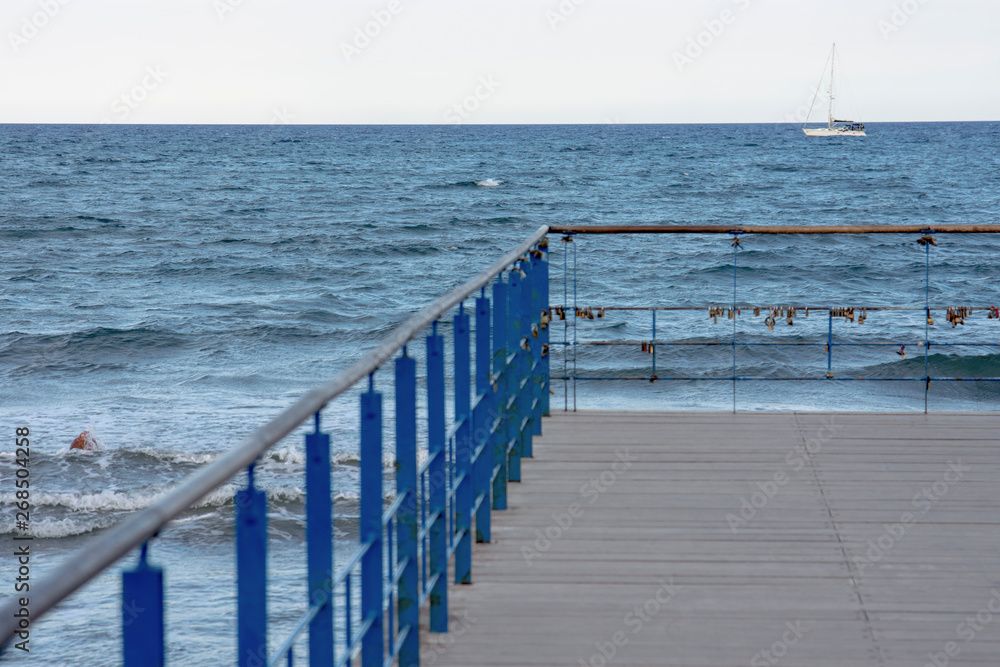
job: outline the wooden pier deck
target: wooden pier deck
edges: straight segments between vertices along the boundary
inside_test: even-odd
[[[524,461],[522,483],[510,486],[509,511],[493,513],[493,543],[475,545],[472,585],[449,588],[451,632],[445,636],[422,633],[422,666],[585,666],[620,665],[713,667],[783,665],[802,667],[999,665],[1000,656],[1000,415],[900,414],[560,412],[545,420],[543,436],[535,439],[533,459]]]

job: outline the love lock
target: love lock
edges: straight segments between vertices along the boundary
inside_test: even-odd
[[[755,317],[760,315],[760,308],[758,307],[754,307],[753,312]]]
[[[543,343],[542,348],[541,352],[543,358],[544,357],[548,356],[549,350],[549,346],[548,344],[544,344]]]
[[[605,314],[605,310],[604,308],[600,308],[597,315],[598,318],[603,318]]]
[[[902,357],[902,359],[906,359],[905,347],[904,343],[897,352],[898,355]]]
[[[934,321],[929,308],[927,310],[927,324],[932,326],[934,325]]]
[[[539,329],[538,325],[532,325],[531,331],[534,338],[538,338],[539,333]]]

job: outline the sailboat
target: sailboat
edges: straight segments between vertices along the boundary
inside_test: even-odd
[[[834,113],[835,90],[834,85],[834,80],[836,61],[836,44],[834,43],[830,58],[830,74],[828,123],[826,127],[812,128],[807,128],[808,119],[803,125],[803,132],[808,136],[828,137],[839,136],[866,136],[864,124],[859,121],[836,119]],[[819,93],[819,86],[809,111],[810,116]]]

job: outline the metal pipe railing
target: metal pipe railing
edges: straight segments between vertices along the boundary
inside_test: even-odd
[[[370,351],[338,375],[308,393],[213,462],[194,472],[176,488],[147,508],[138,512],[94,539],[88,546],[51,571],[31,587],[31,616],[33,623],[60,602],[128,553],[155,535],[170,521],[253,463],[258,457],[276,444],[329,403],[381,366],[419,333],[451,309],[487,285],[506,268],[519,260],[546,236],[550,227],[542,226],[516,247],[479,274],[405,321]],[[14,615],[19,607],[16,595],[0,603],[0,647],[12,638],[18,629]]]
[[[928,233],[1000,233],[1000,224],[958,225],[818,225],[811,226],[795,225],[782,226],[710,225],[679,225],[614,225],[568,226],[553,225],[549,227],[550,233],[575,234],[667,234],[671,233],[690,234],[774,234],[780,235],[841,234]]]
[[[1000,319],[1000,310],[995,306],[931,306],[931,247],[939,245],[932,234],[1000,233],[1000,224],[956,225],[827,225],[752,226],[698,225],[678,224],[674,225],[652,225],[550,226],[550,232],[563,234],[563,304],[551,306],[552,320],[563,322],[563,341],[553,343],[563,349],[563,373],[555,379],[564,381],[564,407],[570,410],[570,387],[575,412],[578,381],[636,380],[670,382],[709,381],[732,383],[733,411],[737,409],[737,383],[741,381],[836,381],[921,382],[924,386],[924,410],[927,411],[931,384],[937,382],[999,382],[998,377],[944,377],[930,373],[930,351],[933,347],[962,348],[996,348],[1000,344],[986,341],[941,341],[930,338],[935,314],[944,311],[953,328],[975,313],[987,311],[989,319]],[[916,234],[923,249],[923,304],[897,306],[882,304],[866,307],[779,305],[751,305],[739,299],[738,269],[742,235],[760,235],[875,234]],[[732,237],[732,242],[724,251],[732,263],[732,300],[724,305],[579,306],[578,298],[576,235],[657,234],[717,234]],[[818,377],[810,376],[781,377],[744,375],[738,372],[737,349],[761,346],[826,347],[826,373]],[[924,375],[915,378],[911,372],[904,377],[836,377],[833,371],[833,350],[838,347],[863,349],[895,346],[904,360],[906,345],[915,342],[924,363]],[[869,311],[925,313],[926,320],[919,340],[909,331],[906,340],[886,343],[885,338],[871,342],[834,339],[834,321],[841,317],[854,323],[856,309],[859,315],[858,324],[864,323]],[[738,338],[737,321],[753,312],[754,316],[769,315],[765,322],[773,332],[778,313],[790,323],[801,314],[808,318],[811,311],[829,321],[823,341],[762,341],[745,331]],[[729,372],[723,376],[720,365],[710,373],[665,373],[657,371],[657,348],[728,347],[732,350]],[[651,368],[648,373],[600,374],[578,372],[578,350],[588,348],[618,349],[635,346],[649,355]],[[611,312],[629,313],[649,311],[651,319],[650,337],[626,340],[580,339],[577,332],[579,322],[604,318]],[[657,313],[682,314],[707,310],[710,319],[717,324],[720,317],[732,320],[731,338],[714,335],[685,340],[683,336],[664,339],[658,335]]]

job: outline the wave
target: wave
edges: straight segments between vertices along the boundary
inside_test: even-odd
[[[133,511],[147,508],[162,498],[170,489],[131,491],[123,491],[107,489],[98,493],[43,492],[33,491],[31,498],[33,507],[61,508],[75,512],[105,513],[110,512]],[[206,507],[221,507],[232,503],[236,491],[240,488],[235,484],[229,484],[215,490],[191,506],[191,509]],[[305,497],[305,491],[297,487],[257,487],[263,489],[270,502],[281,503],[301,502]],[[13,505],[17,500],[14,492],[0,493],[0,505]]]
[[[187,339],[179,333],[166,329],[140,325],[133,328],[125,328],[99,327],[58,334],[32,334],[16,332],[0,336],[0,355],[8,355],[22,357],[35,353],[50,354],[54,352],[69,351],[76,357],[82,353],[99,351],[112,352],[119,356],[131,352],[183,347],[187,343]]]
[[[966,355],[939,353],[931,353],[928,358],[929,373],[931,377],[960,378],[991,378],[1000,377],[1000,354]],[[907,346],[906,351],[910,356],[906,359],[899,359],[889,362],[867,367],[863,369],[869,377],[881,378],[902,377],[924,377],[924,363],[923,348]]]
[[[445,184],[434,184],[422,186],[425,188],[432,189],[474,188],[479,187],[495,187],[500,185],[504,182],[490,177],[482,180],[476,180],[462,181]]]

